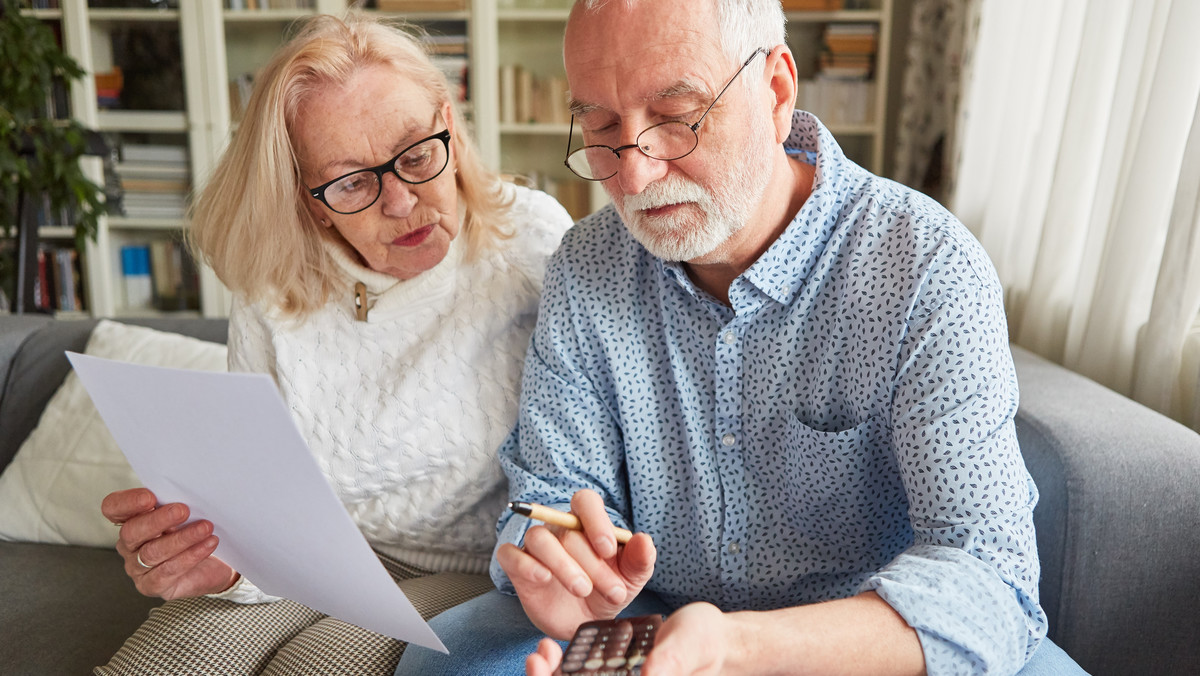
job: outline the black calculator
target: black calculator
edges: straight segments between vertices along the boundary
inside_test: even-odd
[[[633,618],[621,618],[588,622],[580,625],[565,652],[559,673],[565,676],[640,676],[641,667],[653,645],[655,633],[662,622],[662,615],[647,615]]]

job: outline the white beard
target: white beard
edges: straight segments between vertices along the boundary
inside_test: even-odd
[[[745,152],[731,153],[732,157],[716,157],[713,162],[722,162],[731,170],[724,176],[718,176],[716,188],[710,190],[692,180],[676,174],[670,174],[646,186],[643,191],[635,195],[610,195],[628,230],[651,254],[668,261],[691,261],[707,256],[706,263],[723,263],[725,254],[720,249],[749,222],[766,189],[771,168],[772,148],[764,142],[761,148],[750,148]],[[773,135],[773,129],[760,118],[749,133],[749,139],[770,139]],[[643,211],[672,204],[686,204],[686,208],[670,215],[650,216]]]

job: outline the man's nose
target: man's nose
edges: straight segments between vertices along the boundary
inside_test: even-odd
[[[669,162],[652,158],[642,153],[635,144],[623,150],[619,153],[617,180],[622,192],[627,195],[639,194],[650,183],[664,176]]]

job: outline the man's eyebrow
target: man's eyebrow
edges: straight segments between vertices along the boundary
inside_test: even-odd
[[[670,86],[641,99],[638,103],[645,104],[674,98],[699,97],[709,97],[713,95],[703,82],[689,78],[685,78]],[[568,109],[574,116],[583,116],[599,110],[606,110],[603,106],[587,103],[568,95]]]

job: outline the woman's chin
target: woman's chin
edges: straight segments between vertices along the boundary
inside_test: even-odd
[[[389,247],[390,255],[387,268],[381,271],[402,281],[410,280],[434,268],[444,260],[449,251],[449,240],[435,232],[429,239],[417,247],[403,247],[395,246]]]

